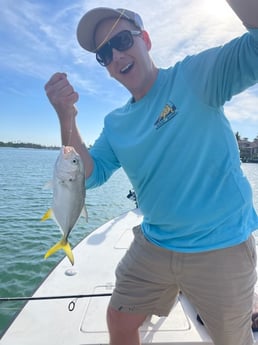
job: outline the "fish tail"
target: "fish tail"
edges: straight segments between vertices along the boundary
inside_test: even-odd
[[[48,250],[44,257],[46,259],[57,251],[63,249],[65,253],[72,265],[74,265],[74,257],[70,245],[67,240],[63,237],[61,240]]]

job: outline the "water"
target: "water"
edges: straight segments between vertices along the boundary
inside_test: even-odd
[[[47,274],[63,257],[62,250],[44,261],[44,253],[61,238],[61,234],[54,222],[50,220],[41,223],[40,219],[50,206],[52,199],[52,191],[43,188],[52,177],[54,163],[59,152],[57,151],[25,149],[0,148],[0,283],[0,297],[30,296]],[[82,218],[68,237],[72,247],[93,230],[110,219],[134,207],[134,203],[126,198],[131,185],[124,173],[120,168],[106,184],[94,190],[87,191],[86,202],[89,219],[88,223]],[[21,307],[22,303],[6,302],[0,302],[0,335],[14,315]]]
[[[54,163],[59,152],[55,151],[26,149],[0,148],[0,285],[0,297],[30,296],[44,278],[63,256],[62,252],[57,253],[46,260],[43,259],[46,250],[60,239],[60,233],[53,221],[40,222],[41,218],[50,205],[52,198],[52,191],[42,188],[51,179]],[[106,184],[94,190],[87,191],[86,201],[89,217],[87,225],[83,218],[69,236],[69,240],[72,246],[76,244],[95,228],[112,218],[134,207],[133,203],[126,198],[131,186],[123,171],[119,170]],[[0,334],[6,327],[17,311],[21,308],[22,304],[17,302],[0,302]],[[243,164],[243,168],[253,188],[255,206],[258,211],[258,164],[248,164]]]

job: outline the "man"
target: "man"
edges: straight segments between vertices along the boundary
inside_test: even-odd
[[[251,187],[240,169],[238,148],[235,137],[223,112],[223,106],[232,96],[257,83],[258,79],[258,7],[257,0],[231,0],[230,4],[248,29],[249,32],[221,47],[210,49],[195,56],[188,57],[167,70],[157,68],[150,57],[151,41],[139,15],[129,10],[97,8],[86,13],[78,25],[77,38],[82,47],[96,54],[97,61],[106,68],[109,74],[129,90],[132,97],[124,106],[111,112],[105,119],[104,130],[92,148],[88,153],[76,125],[76,110],[74,106],[79,97],[63,73],[56,73],[45,86],[47,94],[59,117],[61,129],[62,144],[74,146],[84,161],[88,188],[93,188],[105,182],[115,170],[122,166],[127,174],[136,192],[139,206],[145,217],[141,226],[134,229],[135,238],[130,248],[116,269],[116,286],[107,311],[107,321],[112,345],[140,345],[138,329],[148,314],[168,315],[180,289],[197,309],[215,345],[251,345],[253,341],[251,327],[252,300],[256,278],[256,253],[252,233],[258,226],[258,219],[253,207]]]

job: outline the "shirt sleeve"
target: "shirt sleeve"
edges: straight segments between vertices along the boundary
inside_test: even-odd
[[[186,75],[187,83],[191,86],[193,91],[204,103],[214,107],[221,107],[235,95],[240,93],[258,82],[258,29],[249,29],[247,33],[242,36],[235,39],[222,46],[207,50],[197,55],[186,58],[184,62],[186,69]]]
[[[258,50],[258,28],[248,28],[248,30],[251,35],[256,43],[256,46]]]
[[[113,151],[105,134],[105,128],[101,134],[92,147],[89,152],[93,160],[93,169],[92,174],[88,177],[86,181],[86,185],[87,189],[94,188],[101,185],[108,180],[111,175],[121,166],[116,156]]]

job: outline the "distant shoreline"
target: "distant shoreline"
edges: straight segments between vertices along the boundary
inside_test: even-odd
[[[1,142],[0,140],[0,147],[20,148],[26,148],[41,149],[56,150],[60,150],[60,147],[56,146],[49,146],[37,144],[32,143],[14,142]]]

